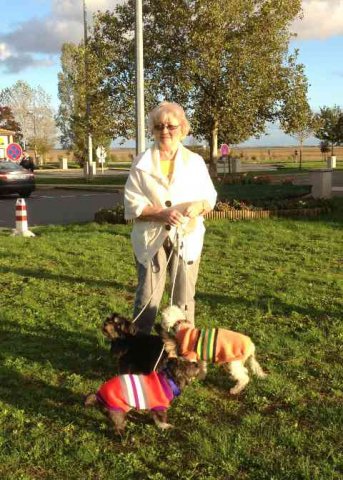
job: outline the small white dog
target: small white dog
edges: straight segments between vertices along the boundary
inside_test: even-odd
[[[165,344],[165,348],[170,357],[180,355],[190,360],[199,361],[201,370],[201,377],[204,378],[207,372],[207,362],[222,364],[227,369],[232,378],[236,382],[235,386],[230,389],[230,393],[235,395],[238,394],[245,388],[249,381],[249,377],[248,370],[245,365],[249,366],[253,374],[263,379],[267,375],[262,369],[255,356],[255,345],[249,337],[240,333],[220,328],[209,328],[197,329],[187,320],[183,311],[178,306],[171,306],[162,311],[162,328],[161,335]]]

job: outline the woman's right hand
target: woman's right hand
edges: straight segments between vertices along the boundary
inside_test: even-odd
[[[178,226],[182,224],[187,220],[181,212],[175,208],[164,208],[153,206],[146,206],[143,210],[141,215],[138,219],[148,221],[146,220],[157,221],[172,226]]]
[[[186,219],[177,209],[173,208],[166,208],[168,209],[164,209],[160,212],[161,220],[165,223],[171,226],[179,226],[184,223],[185,223]]]

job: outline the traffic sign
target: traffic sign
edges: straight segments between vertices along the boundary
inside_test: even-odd
[[[225,144],[222,144],[220,148],[221,154],[223,156],[228,156],[230,152],[230,149],[229,145]]]
[[[6,149],[6,155],[9,160],[16,161],[22,156],[23,151],[20,145],[16,143],[12,143],[8,145]]]
[[[100,163],[103,163],[105,160],[107,155],[106,150],[102,145],[98,146],[96,150],[96,155]]]

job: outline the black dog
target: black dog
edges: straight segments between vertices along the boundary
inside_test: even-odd
[[[105,336],[111,340],[111,354],[118,359],[118,370],[120,374],[148,374],[155,370],[159,371],[165,367],[168,359],[168,355],[164,349],[164,344],[160,336],[140,333],[132,322],[116,313],[112,313],[103,323],[102,330]]]

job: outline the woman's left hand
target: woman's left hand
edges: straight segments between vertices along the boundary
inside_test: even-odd
[[[194,218],[203,213],[204,209],[204,202],[202,201],[197,201],[189,204],[186,208],[183,213],[183,215],[188,217],[190,218]]]

